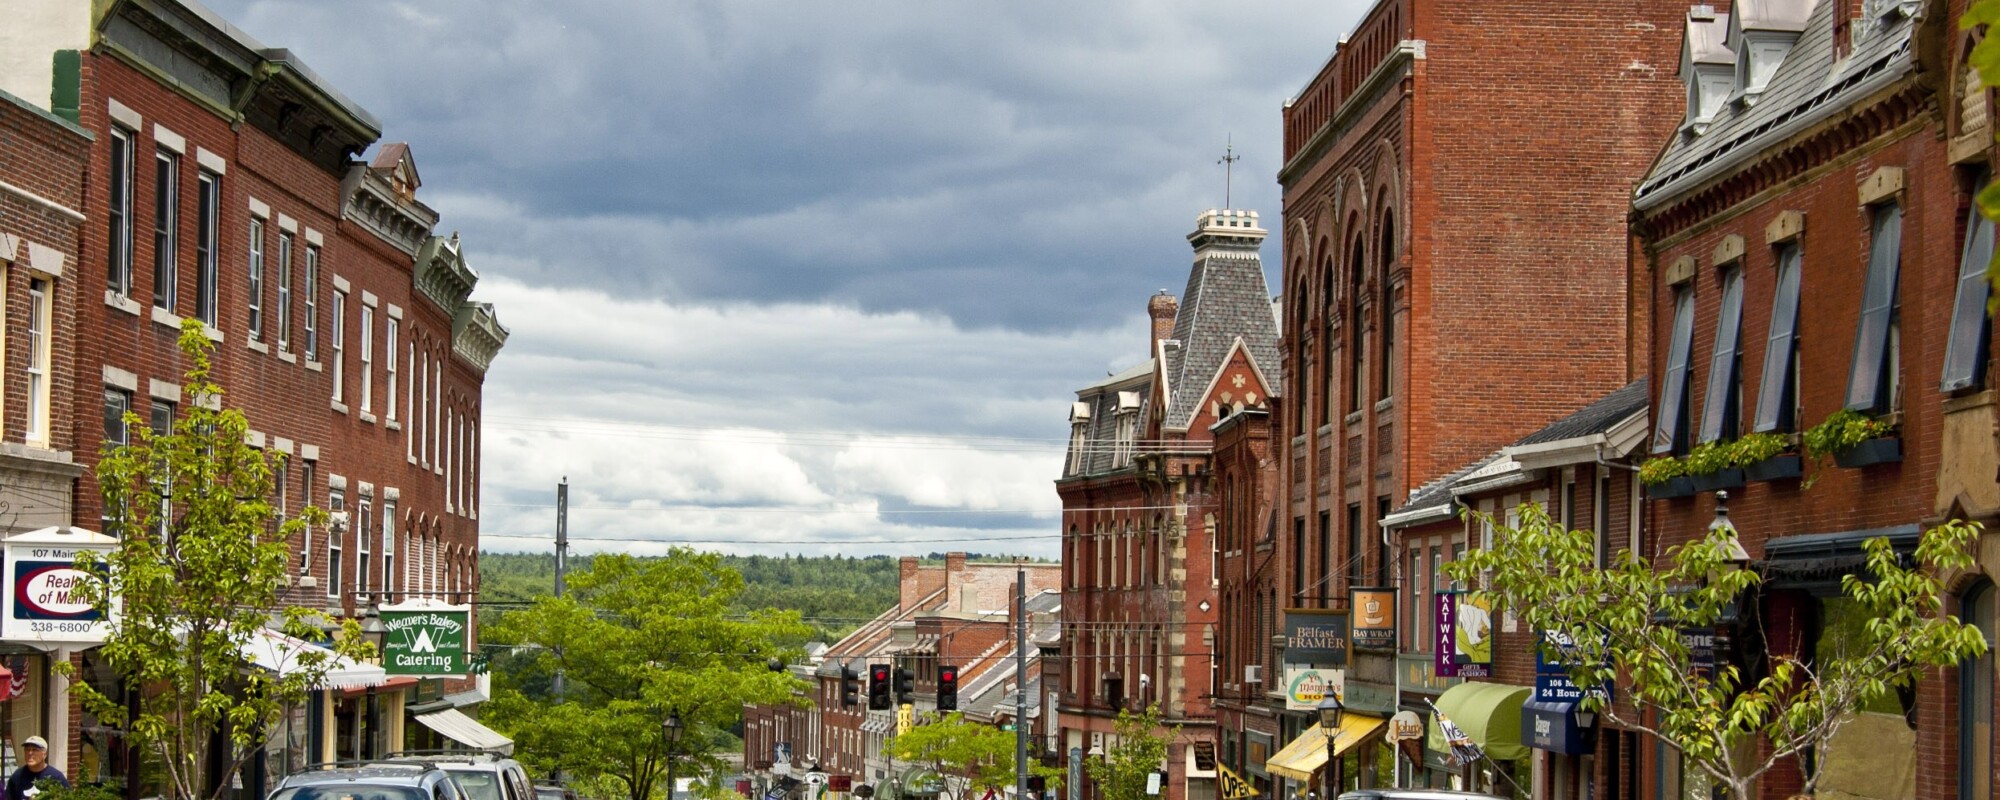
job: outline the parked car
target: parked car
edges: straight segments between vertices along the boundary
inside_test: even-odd
[[[309,769],[284,777],[267,800],[469,800],[457,782],[444,770],[425,763],[372,763],[341,765]]]
[[[565,784],[557,781],[540,781],[535,784],[534,789],[538,800],[581,800],[576,792]]]
[[[503,754],[475,751],[447,751],[439,752],[395,754],[387,760],[391,763],[418,763],[433,766],[446,772],[458,785],[469,800],[538,800],[533,784],[521,764]]]
[[[1508,800],[1508,798],[1482,793],[1433,789],[1418,789],[1377,788],[1348,791],[1339,795],[1337,800]]]

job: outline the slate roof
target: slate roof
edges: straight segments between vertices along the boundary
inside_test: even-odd
[[[1642,378],[1613,392],[1575,412],[1517,441],[1516,446],[1550,442],[1608,432],[1620,422],[1647,408],[1649,398],[1646,379]]]
[[[1487,466],[1502,456],[1496,451],[1443,477],[1428,482],[1412,492],[1410,499],[1401,506],[1393,510],[1389,516],[1402,515],[1420,511],[1448,509],[1453,499],[1453,487],[1472,473]]]
[[[1911,40],[1917,24],[1916,17],[1895,12],[1884,18],[1873,13],[1875,2],[1866,3],[1872,11],[1853,22],[1853,47],[1848,59],[1835,61],[1833,49],[1833,12],[1843,4],[1822,0],[1813,7],[1802,32],[1756,102],[1748,107],[1727,103],[1703,134],[1693,136],[1677,133],[1635,191],[1635,205],[1643,210],[1658,207],[1682,192],[1695,187],[1800,130],[1845,111],[1848,105],[1909,73],[1916,66]],[[1753,2],[1760,12],[1768,2]]]
[[[1092,386],[1079,391],[1079,402],[1089,405],[1091,417],[1086,426],[1086,452],[1081,475],[1094,475],[1112,471],[1116,447],[1117,429],[1116,425],[1120,391],[1136,392],[1138,396],[1138,419],[1145,420],[1151,403],[1154,360],[1149,359],[1135,366],[1122,371]]]
[[[1195,261],[1176,319],[1173,336],[1181,345],[1166,352],[1166,374],[1171,394],[1164,423],[1169,428],[1186,429],[1199,410],[1198,404],[1215,374],[1219,371],[1238,337],[1244,339],[1247,350],[1270,380],[1277,381],[1274,371],[1279,365],[1278,332],[1259,254],[1254,248],[1237,249],[1214,246]]]

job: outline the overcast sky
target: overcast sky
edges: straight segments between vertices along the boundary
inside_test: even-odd
[[[442,232],[462,231],[469,262],[483,275],[474,298],[493,302],[512,335],[485,384],[482,547],[498,551],[549,550],[556,481],[571,480],[571,530],[577,549],[657,552],[670,540],[741,553],[1057,553],[1056,479],[1074,390],[1145,357],[1144,301],[1156,290],[1182,291],[1191,258],[1185,238],[1200,210],[1224,204],[1223,144],[1236,143],[1234,206],[1258,210],[1277,228],[1281,104],[1312,76],[1366,7],[1364,0],[1202,3],[1155,0],[820,2],[633,0],[210,0],[210,6],[268,46],[288,48],[385,124],[384,141],[409,141]],[[1263,251],[1270,272],[1280,263],[1276,238]]]

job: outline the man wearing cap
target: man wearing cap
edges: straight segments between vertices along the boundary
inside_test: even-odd
[[[29,800],[41,792],[37,784],[43,781],[53,781],[66,788],[70,785],[65,775],[58,769],[47,763],[47,742],[42,736],[29,736],[22,745],[23,765],[9,776],[5,785],[5,800]]]

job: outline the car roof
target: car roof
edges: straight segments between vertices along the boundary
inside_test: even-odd
[[[1386,788],[1357,790],[1344,793],[1338,796],[1339,800],[1506,800],[1498,796],[1484,793],[1428,789],[1390,789]]]
[[[429,769],[429,765],[418,763],[374,763],[372,764],[309,769],[286,776],[281,783],[286,787],[346,782],[406,785],[420,785]]]

